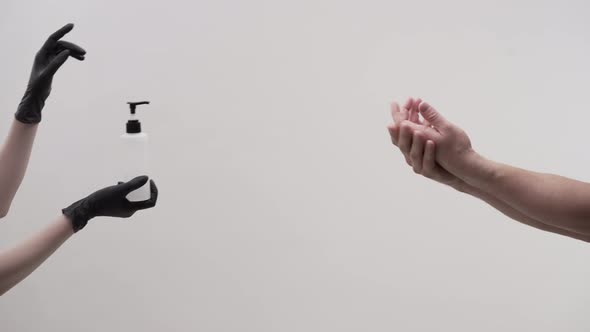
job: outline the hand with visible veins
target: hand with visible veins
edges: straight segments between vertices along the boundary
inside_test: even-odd
[[[443,118],[434,108],[418,99],[410,98],[401,108],[396,102],[391,105],[394,123],[387,126],[393,144],[398,147],[415,173],[450,186],[459,191],[480,199],[509,217],[524,224],[543,230],[590,242],[590,209],[587,203],[590,199],[590,184],[550,174],[539,173],[525,170],[487,160],[473,151],[470,140],[463,130]]]

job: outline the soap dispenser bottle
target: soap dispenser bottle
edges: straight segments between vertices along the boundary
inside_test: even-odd
[[[130,118],[127,122],[126,127],[126,131],[121,137],[122,144],[121,145],[122,149],[121,153],[122,177],[121,181],[128,181],[138,176],[148,174],[149,155],[148,152],[148,134],[142,131],[141,124],[136,115],[137,105],[149,104],[149,101],[142,101],[140,102],[128,102],[130,114]],[[145,185],[129,193],[127,197],[128,201],[142,201],[150,199],[150,185],[148,181]]]

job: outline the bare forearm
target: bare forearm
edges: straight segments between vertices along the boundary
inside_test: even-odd
[[[512,219],[532,227],[542,230],[562,235],[581,240],[586,242],[590,242],[590,236],[588,235],[576,233],[556,226],[546,224],[528,216],[515,209],[505,202],[462,181],[453,186],[458,191],[468,194],[485,202],[508,217]]]
[[[590,235],[590,184],[556,175],[530,171],[485,159],[475,153],[471,158],[471,169],[467,170],[462,174],[457,175],[479,191],[504,202],[520,213],[542,223],[577,233]]]
[[[20,244],[12,248],[0,253],[0,295],[6,292],[28,276],[61,246],[73,233],[72,227],[70,222],[65,216],[61,215],[42,231]]]
[[[26,172],[38,126],[33,124],[25,124],[13,119],[9,133],[0,151],[0,217],[6,215]]]

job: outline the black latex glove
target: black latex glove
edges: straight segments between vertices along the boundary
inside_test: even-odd
[[[65,62],[69,56],[73,57],[79,60],[84,60],[86,51],[80,47],[72,43],[60,40],[63,36],[73,29],[74,25],[70,23],[66,25],[51,35],[36,55],[27,88],[15,114],[16,119],[21,122],[30,124],[41,122],[41,112],[50,93],[53,76],[56,72]]]
[[[136,211],[151,208],[155,206],[158,198],[158,190],[154,181],[150,180],[151,195],[150,199],[144,201],[134,202],[129,201],[126,197],[129,193],[143,186],[148,180],[148,176],[139,176],[125,183],[120,181],[119,184],[101,189],[85,198],[78,201],[66,208],[62,210],[63,214],[71,220],[74,231],[75,233],[84,227],[90,219],[100,216],[127,218],[133,215]]]

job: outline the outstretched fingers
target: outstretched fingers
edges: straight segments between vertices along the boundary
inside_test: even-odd
[[[64,26],[58,30],[51,34],[44,44],[42,48],[42,50],[49,50],[55,47],[60,39],[72,30],[74,26],[74,24],[70,23]]]

